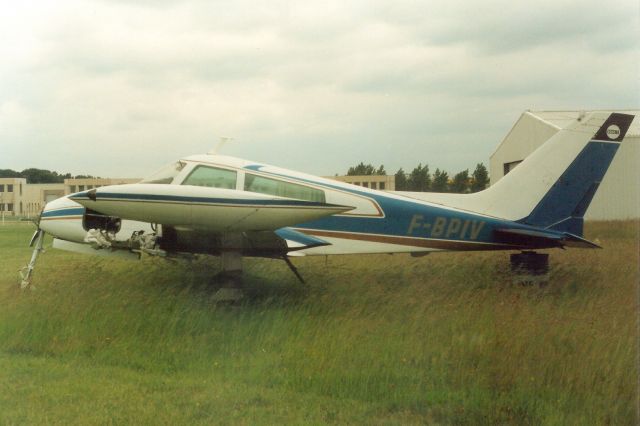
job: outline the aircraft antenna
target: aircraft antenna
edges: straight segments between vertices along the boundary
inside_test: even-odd
[[[217,155],[218,153],[227,142],[233,141],[233,138],[229,137],[221,137],[220,136],[219,141],[215,147],[210,151],[206,154],[211,155]]]

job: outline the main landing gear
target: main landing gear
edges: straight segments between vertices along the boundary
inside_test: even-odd
[[[513,284],[530,285],[537,284],[542,287],[547,284],[549,280],[549,255],[545,254],[537,253],[533,251],[524,251],[517,254],[510,254],[510,261],[511,269],[513,276]]]

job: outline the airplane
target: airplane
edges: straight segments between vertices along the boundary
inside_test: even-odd
[[[598,248],[597,244],[583,238],[584,215],[635,116],[626,114],[595,112],[577,120],[558,132],[503,178],[485,190],[470,194],[430,193],[380,191],[297,172],[252,161],[221,155],[193,155],[168,165],[139,183],[99,187],[71,194],[47,203],[41,213],[30,245],[35,246],[30,263],[21,272],[23,288],[30,284],[38,254],[42,251],[45,232],[53,236],[53,247],[74,252],[137,258],[143,253],[158,256],[210,255],[222,257],[223,273],[234,278],[230,288],[239,288],[243,256],[282,258],[301,281],[301,276],[289,258],[299,256],[379,253],[410,253],[415,256],[441,251],[509,250],[519,252],[512,255],[512,263],[534,272],[548,269],[548,255],[535,252],[540,249],[573,247]]]

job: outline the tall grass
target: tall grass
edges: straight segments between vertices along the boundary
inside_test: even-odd
[[[150,258],[135,263],[50,251],[39,260],[34,291],[19,291],[15,271],[30,258],[26,246],[31,228],[20,223],[0,228],[0,418],[6,423],[272,423],[629,424],[637,423],[638,226],[636,222],[590,223],[587,238],[598,239],[605,250],[552,250],[551,282],[544,288],[513,285],[508,270],[508,253],[441,253],[418,259],[403,255],[377,255],[295,259],[308,284],[300,285],[281,261],[253,259],[246,261],[248,296],[240,306],[216,306],[208,278],[218,270],[217,259],[171,262]]]

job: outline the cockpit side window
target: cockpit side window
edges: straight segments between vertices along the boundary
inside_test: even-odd
[[[151,184],[170,184],[173,180],[179,173],[183,168],[187,164],[179,160],[178,162],[168,165],[162,168],[148,177],[142,180],[140,183]]]
[[[236,171],[219,168],[199,165],[187,177],[183,182],[182,185],[189,185],[211,187],[229,189],[236,189],[236,183],[237,175]]]
[[[248,173],[246,173],[244,187],[245,191],[255,192],[283,197],[316,202],[325,202],[325,195],[324,191],[314,188],[292,183],[264,177]]]

